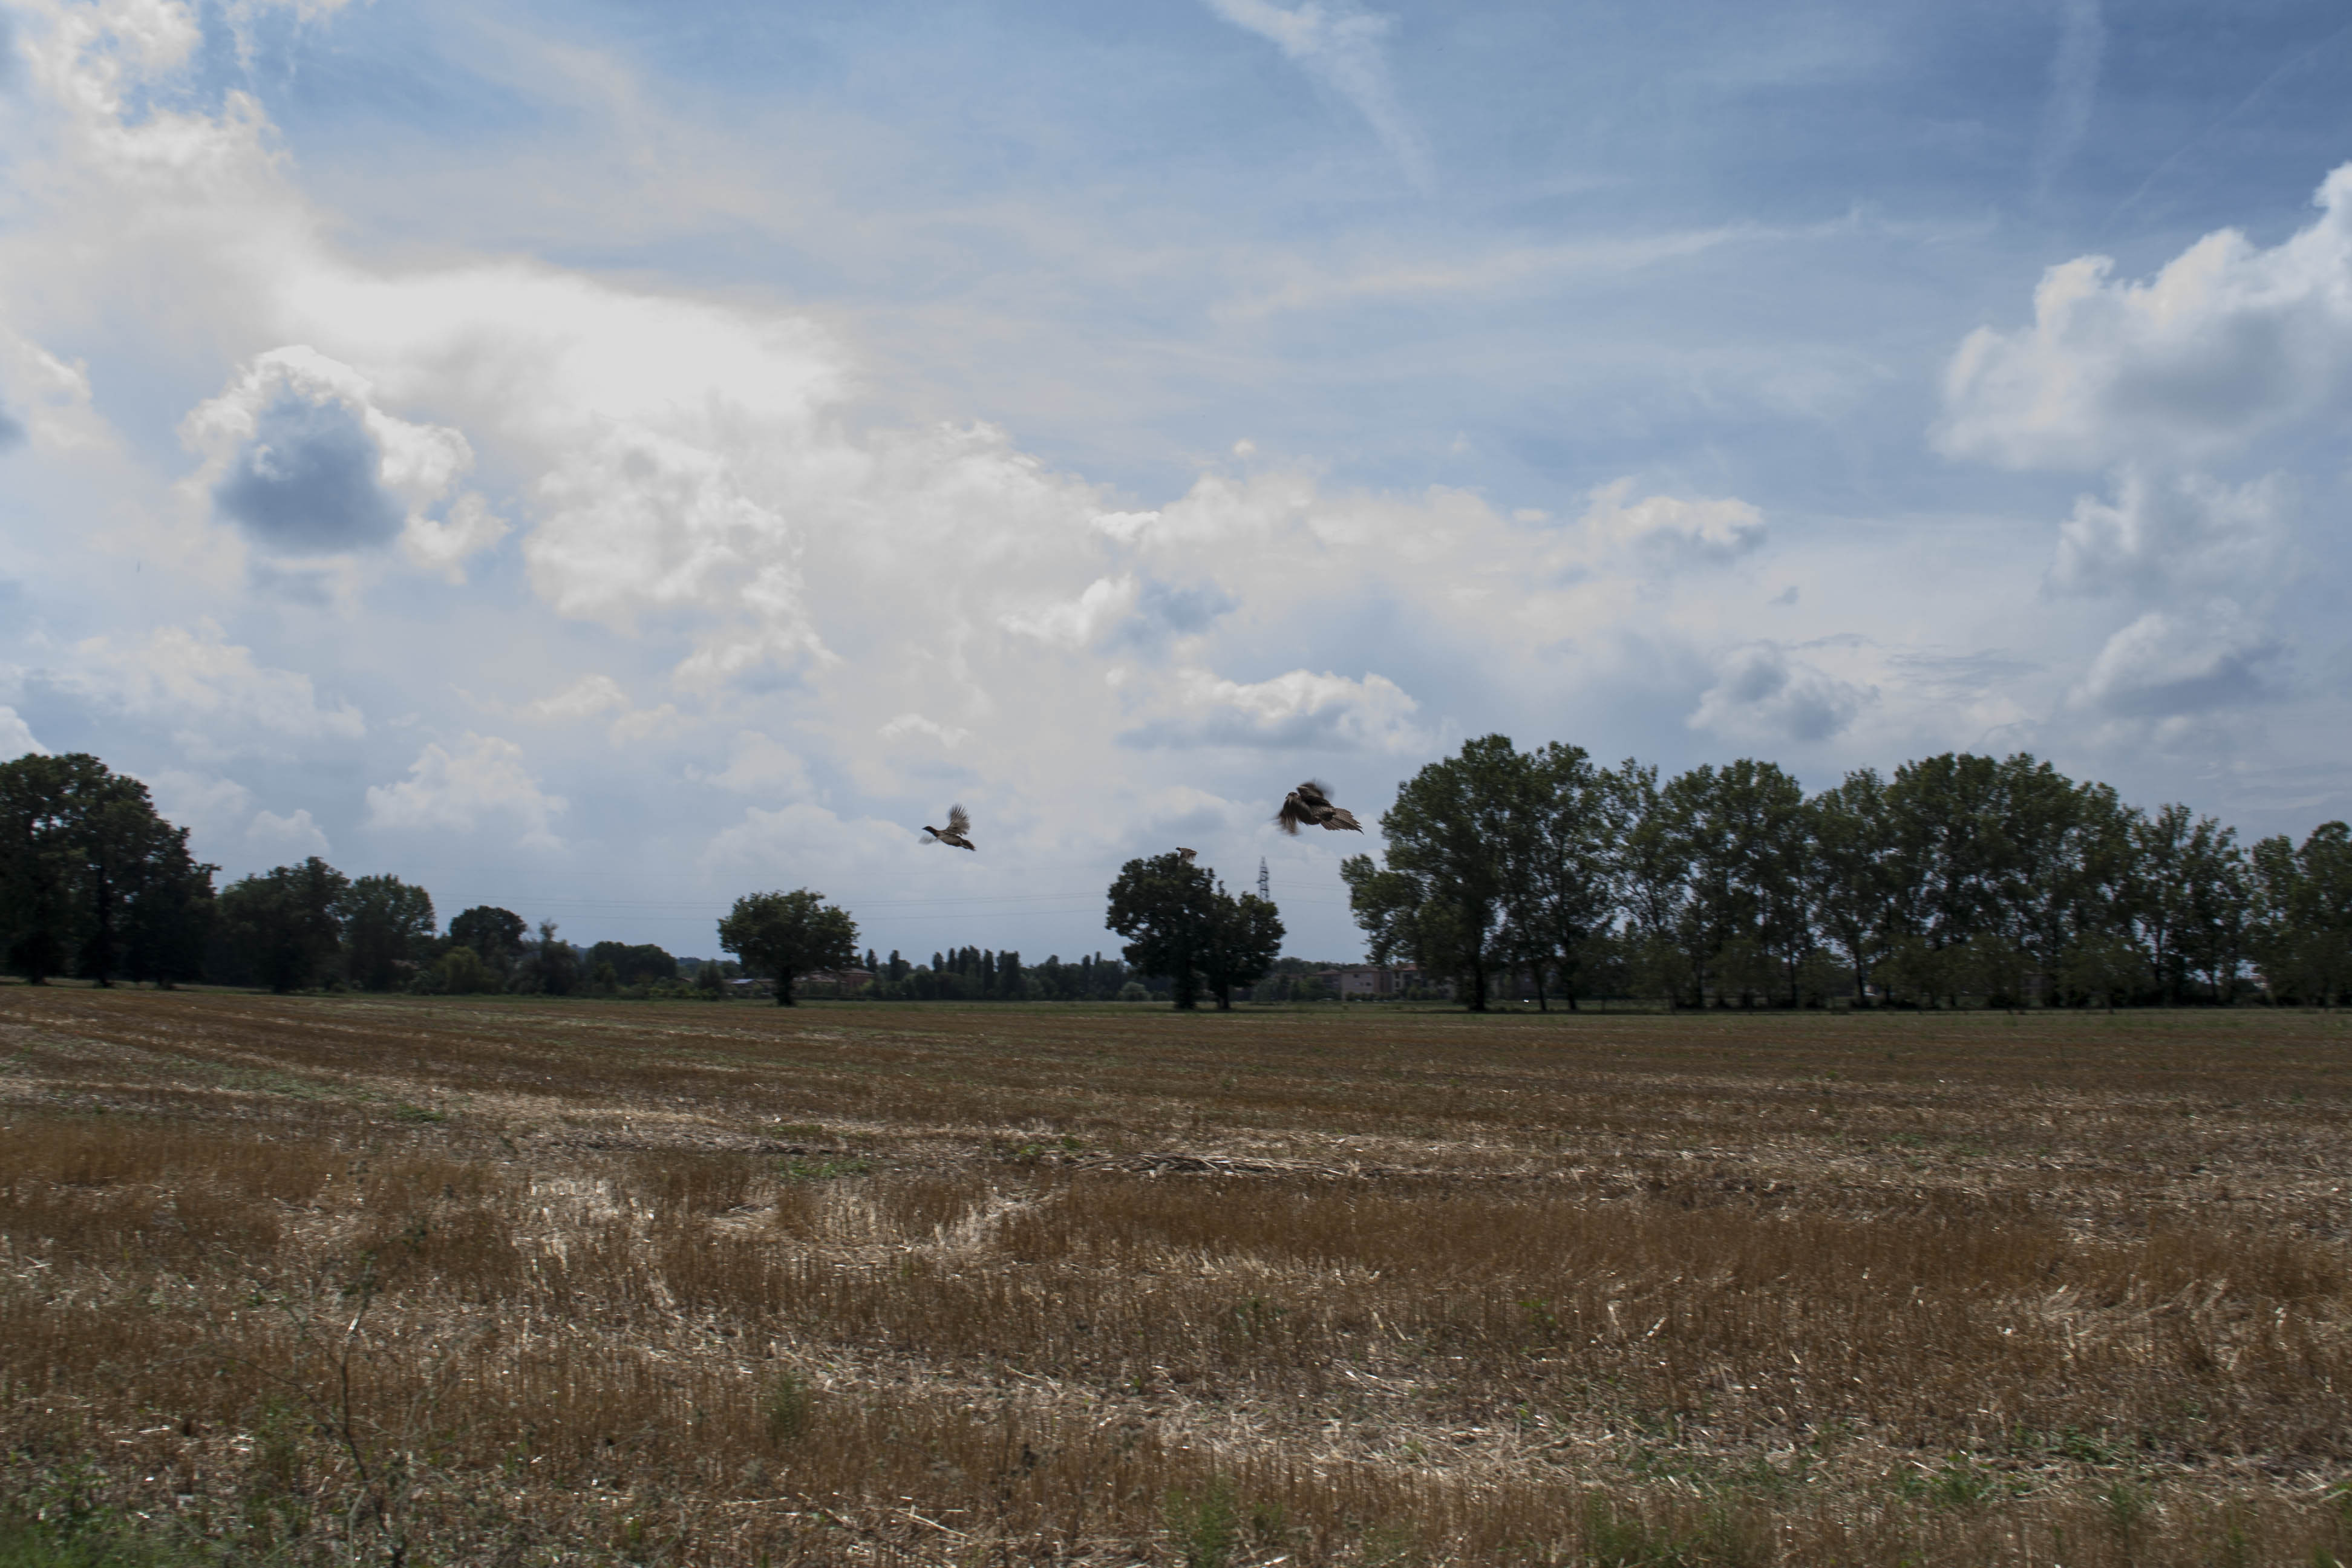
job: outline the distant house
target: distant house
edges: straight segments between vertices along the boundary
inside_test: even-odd
[[[876,978],[875,972],[862,968],[813,971],[798,976],[793,984],[796,994],[843,997],[854,995],[872,984]]]
[[[1317,976],[1344,1001],[1360,999],[1393,999],[1417,990],[1450,994],[1451,982],[1428,984],[1418,964],[1381,965],[1362,964],[1343,966],[1322,972]]]

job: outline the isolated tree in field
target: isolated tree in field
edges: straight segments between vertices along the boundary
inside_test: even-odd
[[[1201,958],[1201,970],[1220,1010],[1231,1010],[1231,991],[1252,985],[1269,972],[1278,958],[1285,931],[1273,901],[1250,892],[1234,898],[1220,885],[1213,893],[1213,916],[1207,942]]]
[[[722,949],[737,955],[748,972],[773,976],[778,1005],[793,1005],[793,983],[795,975],[821,969],[842,969],[855,966],[857,955],[857,929],[847,911],[824,902],[824,894],[801,889],[791,892],[773,891],[738,898],[730,914],[719,922],[718,932]]]
[[[1127,862],[1109,889],[1106,927],[1129,940],[1123,951],[1126,960],[1145,973],[1164,973],[1171,977],[1174,1006],[1187,1010],[1196,1006],[1201,972],[1215,936],[1217,910],[1212,873],[1173,852]]]
[[[299,866],[284,866],[235,881],[218,896],[218,919],[224,942],[246,979],[283,994],[314,984],[330,972],[339,952],[342,934],[337,911],[349,889],[349,879],[314,856]]]
[[[403,979],[403,965],[414,965],[428,959],[436,924],[431,896],[423,889],[389,875],[362,877],[352,883],[337,906],[344,934],[346,974],[353,984],[369,991],[389,991]]]
[[[469,947],[491,971],[503,973],[520,953],[530,929],[521,916],[505,909],[490,906],[478,906],[466,910],[451,920],[447,934],[450,943]]]

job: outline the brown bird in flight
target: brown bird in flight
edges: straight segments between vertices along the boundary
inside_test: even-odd
[[[971,826],[969,815],[961,803],[950,806],[948,816],[947,826],[944,829],[925,826],[924,830],[935,841],[977,852],[968,837]]]
[[[1301,826],[1318,825],[1328,830],[1362,831],[1361,826],[1349,812],[1334,805],[1328,798],[1327,787],[1318,781],[1308,779],[1286,795],[1275,821],[1284,833],[1295,836]]]
[[[1191,847],[1178,847],[1175,852],[1181,857],[1183,862],[1189,865],[1196,858],[1196,851]]]

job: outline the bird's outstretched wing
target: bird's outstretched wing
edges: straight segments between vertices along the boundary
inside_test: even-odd
[[[1349,830],[1361,832],[1362,828],[1351,814],[1343,808],[1329,805],[1323,814],[1321,826],[1328,830]]]
[[[966,808],[960,804],[954,804],[949,809],[947,827],[950,834],[967,835],[971,828],[970,817]]]
[[[1328,807],[1331,804],[1328,796],[1328,786],[1318,780],[1310,779],[1301,783],[1294,793],[1308,806],[1318,808]]]

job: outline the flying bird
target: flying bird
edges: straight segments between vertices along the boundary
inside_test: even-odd
[[[968,837],[971,826],[969,815],[961,804],[951,805],[948,815],[947,826],[943,829],[926,825],[924,830],[935,841],[969,850],[976,848]]]
[[[1196,858],[1196,851],[1191,847],[1178,847],[1175,852],[1180,856],[1184,863],[1190,865]]]
[[[1327,786],[1312,779],[1303,783],[1286,795],[1275,821],[1284,833],[1295,836],[1301,826],[1320,826],[1328,830],[1362,831],[1361,826],[1349,812],[1334,805],[1328,798]]]

